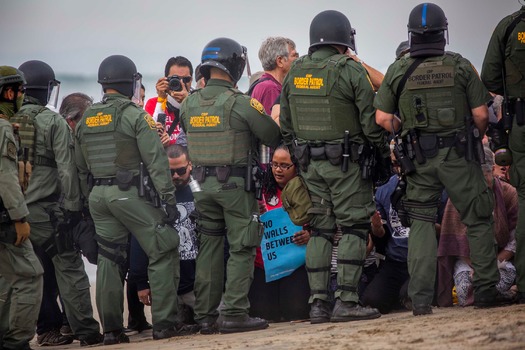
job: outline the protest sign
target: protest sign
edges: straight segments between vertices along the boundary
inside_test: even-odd
[[[294,234],[303,228],[293,224],[293,223],[283,208],[276,208],[261,215],[261,220],[264,226],[264,235],[261,244],[261,249],[265,270],[266,282],[274,281],[289,275],[297,268],[305,264],[306,245],[296,245],[292,240]]]

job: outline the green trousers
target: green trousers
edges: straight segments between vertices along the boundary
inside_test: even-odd
[[[34,252],[31,241],[27,240],[18,247],[13,244],[0,242],[0,332],[2,336],[0,340],[0,348],[11,349],[24,348],[35,335],[36,323],[42,298],[43,278],[43,270],[40,262]]]
[[[100,328],[99,324],[93,317],[93,311],[91,302],[90,287],[89,279],[86,273],[83,261],[79,252],[71,250],[58,254],[54,255],[51,259],[53,263],[59,292],[64,304],[66,314],[71,327],[75,335],[81,338],[100,333]],[[29,205],[28,208],[30,213],[28,220],[31,226],[31,240],[35,245],[43,246],[46,241],[56,233],[47,211],[51,209],[58,210],[58,204],[49,202],[37,202]]]
[[[357,288],[362,270],[361,262],[364,262],[366,255],[366,238],[369,232],[370,218],[375,210],[371,180],[362,180],[359,165],[355,163],[350,163],[347,172],[342,172],[339,165],[335,166],[326,160],[310,161],[307,171],[302,174],[311,195],[322,198],[322,204],[315,200],[313,204],[315,208],[333,208],[331,215],[321,214],[316,214],[311,221],[311,227],[326,236],[313,236],[307,244],[306,263],[311,292],[310,303],[315,299],[328,300],[329,294],[330,269],[332,253],[332,243],[325,238],[335,236],[336,225],[346,228],[350,228],[353,234],[349,233],[344,228],[344,233],[338,244],[337,267],[337,280],[338,286],[334,296],[344,301],[358,302]]]
[[[510,170],[510,183],[516,188],[518,195],[518,201],[519,207],[518,220],[516,230],[516,240],[517,246],[514,261],[517,271],[517,283],[518,289],[521,293],[525,293],[525,126],[518,126],[515,120],[510,134],[509,145],[512,153],[513,161]]]
[[[127,191],[121,191],[115,186],[95,186],[90,194],[89,201],[90,211],[95,224],[97,234],[105,241],[111,242],[112,248],[99,242],[99,252],[97,266],[97,275],[96,296],[97,306],[104,332],[114,331],[123,329],[123,284],[121,264],[114,261],[101,254],[100,250],[104,250],[116,257],[126,258],[126,248],[129,231],[133,234],[149,258],[148,273],[152,298],[152,320],[154,329],[159,330],[172,327],[176,324],[177,308],[177,291],[179,280],[179,235],[173,227],[161,223],[166,213],[160,208],[156,208],[149,202],[138,196],[138,191],[136,187],[132,187]]]
[[[451,201],[460,213],[462,222],[467,226],[467,234],[474,273],[473,281],[474,289],[474,295],[486,296],[495,295],[496,291],[495,286],[499,280],[499,275],[496,262],[496,245],[492,229],[493,193],[488,187],[479,164],[474,162],[467,162],[464,157],[459,157],[454,148],[444,148],[439,150],[438,155],[421,165],[414,161],[417,171],[407,177],[407,192],[404,199],[419,204],[436,203],[432,208],[407,208],[410,214],[431,219],[435,218],[444,186]],[[411,218],[411,223],[408,248],[408,266],[410,277],[408,292],[414,304],[431,304],[433,299],[436,273],[437,240],[434,222]]]
[[[244,191],[244,179],[237,177],[230,177],[227,184],[219,183],[215,177],[207,177],[201,185],[202,192],[194,193],[195,204],[200,216],[197,225],[199,245],[199,251],[196,261],[195,296],[195,319],[199,322],[212,322],[216,320],[219,314],[218,309],[222,295],[224,303],[223,315],[232,317],[247,315],[249,307],[248,293],[253,279],[255,248],[260,245],[262,237],[262,227],[259,221],[258,206],[253,193]],[[225,233],[229,244],[229,256],[226,268],[227,281],[224,287],[224,241]]]

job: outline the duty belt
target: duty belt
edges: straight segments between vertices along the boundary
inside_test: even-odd
[[[456,142],[456,136],[440,137],[439,135],[437,138],[438,146],[440,149],[455,146]]]
[[[46,166],[48,167],[57,168],[56,160],[41,156],[35,156],[34,161],[34,165]]]
[[[94,178],[93,181],[94,186],[107,186],[118,185],[118,182],[116,177],[113,177],[109,178]],[[130,184],[132,186],[138,186],[140,185],[140,181],[138,176],[135,176],[132,180]]]
[[[229,176],[240,177],[245,177],[246,169],[245,167],[239,168],[233,168],[232,166]],[[208,176],[216,176],[217,174],[217,170],[215,169],[222,167],[204,167],[205,169],[205,175]]]

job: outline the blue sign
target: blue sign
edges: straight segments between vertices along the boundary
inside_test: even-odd
[[[260,219],[264,226],[264,235],[261,244],[261,250],[264,263],[266,282],[274,281],[289,275],[296,269],[305,264],[306,245],[297,245],[292,240],[295,233],[302,230],[303,228],[294,224],[282,207],[268,211],[261,215]]]

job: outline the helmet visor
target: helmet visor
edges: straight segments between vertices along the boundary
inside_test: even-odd
[[[49,81],[48,88],[48,96],[47,100],[48,102],[47,106],[52,106],[55,110],[57,107],[58,103],[58,99],[60,87],[61,82],[55,79],[54,79]]]
[[[139,73],[135,73],[133,76],[133,89],[132,102],[133,102],[138,105],[141,101],[141,97],[142,75]]]

